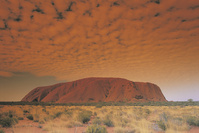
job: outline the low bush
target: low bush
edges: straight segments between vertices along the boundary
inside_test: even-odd
[[[94,116],[97,116],[97,114],[98,113],[94,112]]]
[[[39,120],[33,120],[33,122],[39,122]]]
[[[39,124],[38,127],[38,128],[42,128],[43,126]]]
[[[166,125],[164,121],[161,120],[157,122],[157,123],[159,127],[160,128],[164,131],[166,131]]]
[[[95,124],[100,125],[102,123],[99,117],[95,117],[97,118],[93,119],[92,123]]]
[[[5,133],[4,130],[0,130],[0,133]]]
[[[187,123],[191,126],[198,126],[199,128],[199,118],[195,117],[188,117],[186,121],[187,121]]]
[[[71,110],[65,110],[64,113],[66,115],[69,117],[72,117],[73,113],[73,111]]]
[[[45,112],[46,112],[46,108],[43,108],[42,111]]]
[[[54,119],[61,116],[62,114],[62,112],[57,112],[53,117]]]
[[[107,133],[107,131],[105,127],[104,126],[96,125],[90,125],[92,126],[88,126],[86,132],[87,133]]]
[[[83,111],[78,114],[78,118],[80,122],[84,123],[88,123],[86,122],[90,121],[90,117],[92,116],[92,112],[90,111],[85,110]]]
[[[25,114],[29,113],[29,111],[27,110],[23,110],[24,115]]]
[[[28,116],[27,114],[27,118],[30,120],[33,120],[33,115],[29,114]]]
[[[111,117],[106,116],[104,120],[103,121],[104,125],[108,126],[109,127],[113,127],[114,126],[113,121],[109,118]]]
[[[18,117],[18,120],[24,120],[24,118],[22,117]]]
[[[3,127],[10,127],[15,124],[18,123],[18,119],[16,117],[15,112],[11,111],[6,112],[2,113],[0,115],[0,125]]]
[[[167,113],[163,112],[163,113],[159,115],[161,121],[163,121],[167,122],[169,117]]]
[[[151,112],[149,109],[145,109],[145,113],[149,115]]]
[[[10,110],[7,112],[5,112],[1,114],[1,118],[3,116],[7,117],[12,118],[16,116],[15,114],[16,113]]]
[[[0,118],[0,123],[2,126],[3,127],[11,127],[12,123],[13,123],[12,118],[6,117],[4,118]]]
[[[40,120],[39,123],[40,124],[44,124],[46,122],[44,120]]]
[[[0,125],[3,127],[10,127],[14,124],[18,123],[18,120],[16,118],[4,117],[2,118],[0,118]]]
[[[100,104],[98,104],[94,107],[98,108],[102,108],[103,106],[103,105],[99,103]]]
[[[15,114],[15,112],[14,112],[10,110],[9,109],[8,116],[11,118],[13,118]]]

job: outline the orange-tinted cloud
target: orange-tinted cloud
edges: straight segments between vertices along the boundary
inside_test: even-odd
[[[121,0],[117,1],[111,0],[89,0],[91,1],[77,0],[70,1],[62,0],[50,1],[28,0],[14,1],[16,0],[6,0],[1,2],[0,9],[0,70],[10,72],[29,72],[41,76],[51,75],[57,77],[57,79],[72,80],[87,77],[96,76],[123,77],[131,80],[148,81],[163,84],[176,80],[180,81],[182,80],[186,81],[187,77],[194,79],[199,77],[199,52],[199,1],[193,0],[135,0],[131,1],[127,0]]]
[[[12,77],[13,75],[13,73],[4,71],[0,71],[0,76],[5,77]]]

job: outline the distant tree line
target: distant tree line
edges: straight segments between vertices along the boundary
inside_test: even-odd
[[[195,101],[187,100],[189,101],[185,101],[167,102],[156,102],[152,101],[148,102],[95,102],[79,103],[62,103],[46,102],[15,102],[0,102],[0,105],[33,105],[50,106],[54,105],[55,106],[94,106],[98,107],[107,106],[199,106],[199,101]]]

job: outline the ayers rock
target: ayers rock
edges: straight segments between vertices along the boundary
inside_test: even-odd
[[[112,101],[116,102],[123,101],[133,102],[162,101],[167,101],[162,93],[160,89],[157,85],[151,83],[137,82],[130,81],[125,79],[117,78],[84,78],[86,79],[81,79],[76,81],[56,84],[54,85],[42,87],[38,87],[29,92],[22,100],[23,101],[34,102],[45,102],[66,103],[71,103],[92,102],[112,102]]]

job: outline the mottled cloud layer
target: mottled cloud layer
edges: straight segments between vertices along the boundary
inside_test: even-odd
[[[199,78],[199,1],[195,0],[100,0],[22,0],[18,1],[14,0],[1,0],[0,11],[0,76],[11,76],[13,72],[28,72],[40,76],[50,75],[62,80],[73,80],[85,77],[98,76],[123,77],[131,80],[148,81],[163,84],[168,84],[165,82],[185,80]]]
[[[4,71],[0,71],[0,76],[5,77],[12,77],[13,75],[13,73]]]

